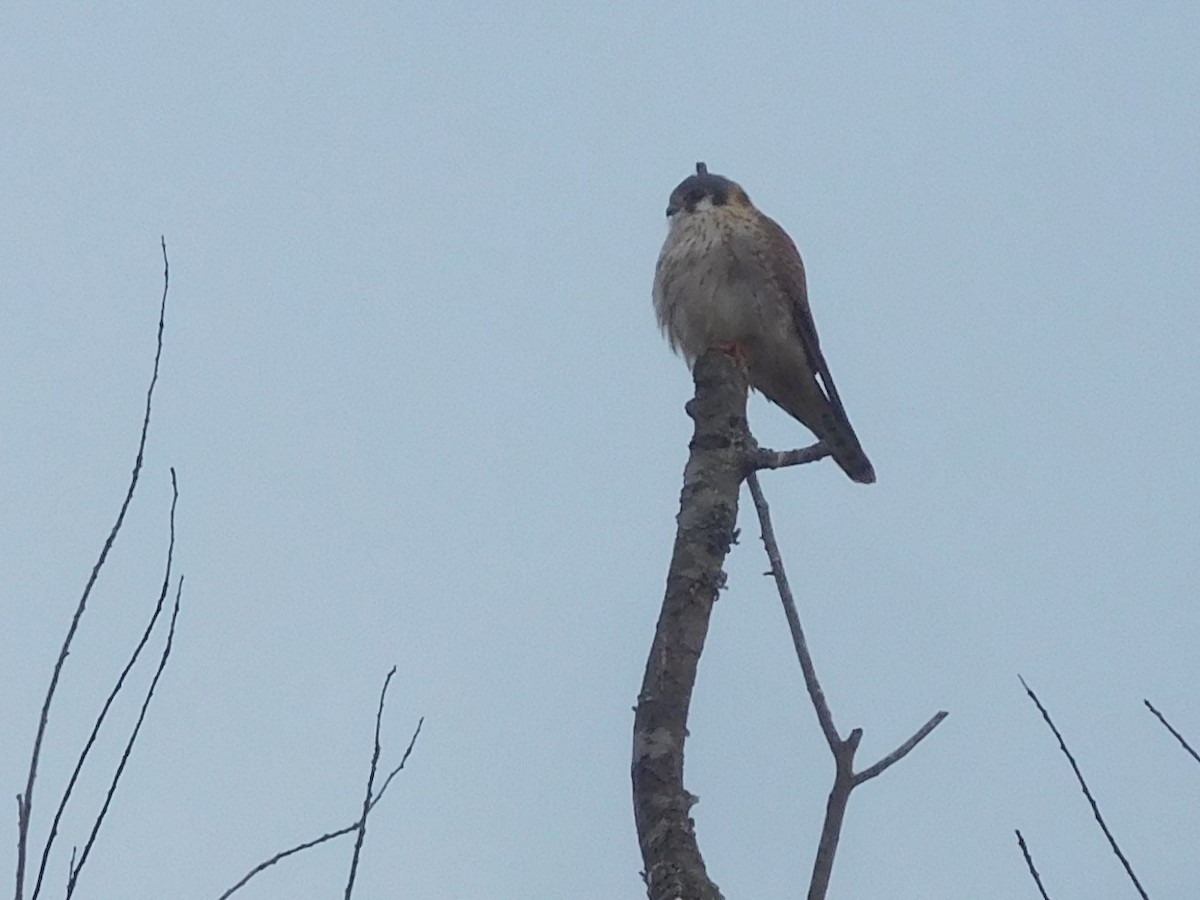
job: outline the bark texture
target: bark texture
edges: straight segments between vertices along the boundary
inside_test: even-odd
[[[632,776],[636,825],[645,869],[643,873],[650,900],[721,900],[720,890],[708,879],[689,812],[696,799],[684,789],[682,780],[687,717],[698,664],[708,630],[711,610],[725,579],[723,564],[735,535],[739,490],[755,448],[746,423],[747,376],[743,366],[722,351],[709,351],[696,362],[693,372],[697,393],[686,409],[696,424],[685,471],[677,529],[664,600],[635,713]]]

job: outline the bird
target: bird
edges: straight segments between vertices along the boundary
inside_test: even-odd
[[[683,180],[671,193],[666,211],[669,229],[656,264],[652,295],[657,321],[671,348],[682,356],[690,369],[703,353],[715,347],[730,352],[746,366],[750,385],[811,430],[850,479],[859,483],[875,483],[875,472],[847,416],[822,353],[808,300],[804,265],[796,245],[781,226],[758,209],[741,186],[728,178],[708,172],[706,164],[697,162],[696,173]]]

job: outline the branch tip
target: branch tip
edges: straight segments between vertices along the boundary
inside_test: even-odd
[[[1043,900],[1050,900],[1042,883],[1041,878],[1034,864],[1033,860],[1021,831],[1018,828],[1015,833],[1027,867],[1040,893]]]
[[[1142,701],[1148,709],[1160,722],[1176,739],[1186,751],[1198,762],[1200,762],[1200,756],[1179,731],[1175,729],[1160,711],[1154,707],[1147,698]]]

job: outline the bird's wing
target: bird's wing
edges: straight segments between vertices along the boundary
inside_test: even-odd
[[[811,370],[824,390],[835,414],[853,432],[847,415],[820,347],[818,335],[807,297],[805,270],[798,250],[787,232],[773,220],[764,215],[763,222],[768,248],[768,264],[774,278],[790,302],[795,326]]]

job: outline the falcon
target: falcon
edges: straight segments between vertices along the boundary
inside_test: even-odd
[[[750,385],[807,427],[827,447],[835,461],[855,483],[873,483],[876,475],[849,421],[824,358],[808,302],[804,265],[796,246],[781,226],[757,209],[741,186],[729,179],[708,172],[704,163],[697,163],[696,174],[685,179],[671,193],[666,211],[669,227],[656,267],[652,297],[658,322],[673,350],[681,354],[690,368],[705,351],[716,347],[734,354],[747,366]]]

